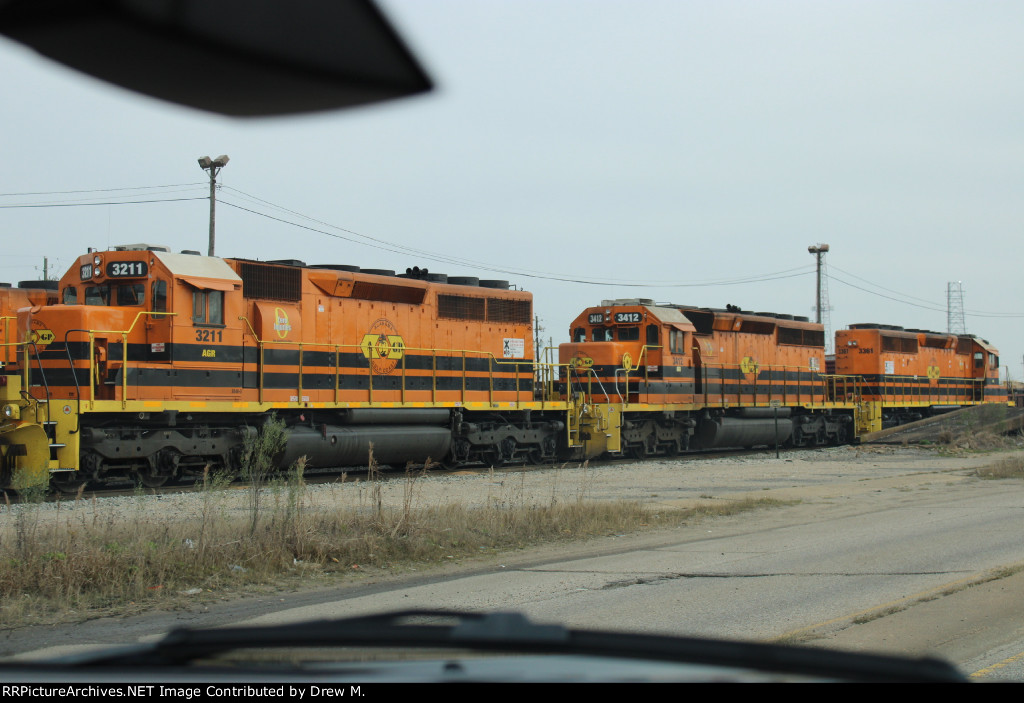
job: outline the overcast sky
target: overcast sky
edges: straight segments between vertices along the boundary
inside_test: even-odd
[[[609,298],[646,297],[662,301],[814,316],[814,261],[806,247],[827,242],[832,329],[865,321],[945,331],[947,282],[963,281],[968,330],[998,345],[1012,378],[1024,378],[1021,244],[1024,185],[1024,2],[820,2],[597,0],[388,0],[380,4],[439,87],[428,95],[375,107],[296,118],[237,120],[174,107],[80,76],[8,41],[0,41],[3,146],[0,176],[0,218],[7,254],[0,262],[0,280],[40,279],[43,256],[61,273],[87,248],[142,241],[207,251],[208,182],[195,159],[228,153],[217,210],[217,254],[260,259],[288,258],[403,270],[416,264],[444,273],[506,279],[533,292],[546,337],[565,342],[570,321],[584,308]],[[11,209],[14,205],[196,197],[178,202]],[[311,231],[233,206],[324,231]],[[415,248],[424,254],[395,253],[396,247]]]

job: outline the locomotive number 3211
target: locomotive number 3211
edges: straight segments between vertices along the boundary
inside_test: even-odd
[[[131,261],[127,262],[111,262],[106,265],[106,273],[108,277],[144,277],[148,275],[148,268],[146,262],[136,261]]]

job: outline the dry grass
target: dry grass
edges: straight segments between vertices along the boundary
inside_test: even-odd
[[[227,490],[228,478],[207,475],[193,514],[172,521],[151,511],[146,498],[140,494],[136,508],[116,519],[101,501],[75,500],[58,506],[56,514],[30,502],[6,507],[0,530],[0,617],[5,624],[50,622],[87,617],[112,610],[172,605],[177,601],[226,596],[252,587],[336,578],[375,569],[391,569],[456,560],[558,540],[572,540],[684,523],[696,519],[784,505],[771,499],[740,500],[686,511],[652,510],[636,502],[589,500],[590,477],[585,470],[574,495],[538,499],[526,495],[522,477],[507,479],[485,505],[445,504],[419,505],[418,494],[423,471],[407,470],[399,501],[385,501],[373,466],[369,481],[331,488],[330,500],[314,505],[299,465],[285,478],[266,483],[262,498],[239,500],[238,490]]]
[[[962,455],[967,453],[988,452],[1003,450],[1017,446],[1016,440],[1012,437],[999,434],[986,430],[957,432],[952,428],[946,427],[939,434],[937,440],[942,452],[954,455]]]
[[[977,469],[976,474],[978,477],[986,479],[1002,479],[1009,478],[1024,479],[1024,456],[1015,455],[1003,458],[988,466]]]
[[[889,616],[906,610],[909,606],[905,605],[893,606],[869,613],[866,613],[856,617],[851,622],[854,624],[865,624],[874,620]]]
[[[1008,406],[997,404],[986,404],[969,409],[961,416],[948,418],[944,423],[936,438],[938,444],[946,450],[954,453],[996,451],[1017,445],[1014,438],[1001,434],[1003,425],[1008,413]]]
[[[799,504],[798,500],[785,501],[767,497],[759,498],[746,498],[713,505],[707,505],[685,511],[688,515],[695,517],[709,517],[734,515],[758,509],[782,507]]]
[[[296,576],[310,577],[444,561],[558,539],[576,539],[670,523],[670,516],[653,517],[639,503],[574,501],[532,506],[506,498],[478,508],[454,503],[427,507],[415,506],[416,476],[408,475],[402,504],[393,508],[380,503],[380,483],[371,482],[364,505],[314,509],[309,506],[301,471],[294,471],[287,480],[268,487],[262,502],[251,502],[248,514],[228,505],[235,497],[214,479],[208,479],[196,519],[169,522],[146,511],[143,499],[128,517],[111,518],[99,502],[77,501],[59,506],[56,519],[30,503],[7,509],[9,518],[0,533],[0,618],[8,624],[27,619],[45,621],[73,611],[79,615],[128,604],[165,603],[182,595],[221,594]]]
[[[962,449],[978,451],[988,451],[1002,449],[1012,446],[1013,442],[1007,437],[988,431],[980,431],[961,435],[956,441],[956,446]]]

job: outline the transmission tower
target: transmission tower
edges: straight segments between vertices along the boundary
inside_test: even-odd
[[[817,246],[808,246],[808,252],[816,257],[816,304],[814,308],[816,315],[816,322],[824,324],[826,354],[833,353],[833,342],[831,338],[831,329],[829,312],[831,308],[828,301],[827,275],[825,269],[825,255],[829,250],[829,245],[820,243]]]
[[[963,302],[963,285],[961,281],[947,283],[947,331],[951,334],[966,334],[965,316]]]

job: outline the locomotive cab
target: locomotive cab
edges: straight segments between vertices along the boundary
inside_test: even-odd
[[[859,323],[836,333],[836,369],[838,373],[858,376],[864,383],[863,399],[880,405],[882,426],[898,425],[955,407],[987,401],[1002,401],[1006,399],[1006,389],[999,384],[998,351],[986,342],[971,335],[959,335],[873,323]]]
[[[960,338],[965,341],[970,340],[972,361],[971,368],[971,375],[975,380],[977,391],[972,399],[976,402],[1003,402],[1008,400],[1008,392],[1006,387],[1000,383],[999,355],[998,350],[987,341],[972,335],[966,335]]]
[[[241,332],[237,319],[241,311],[240,280],[222,259],[191,254],[173,254],[165,247],[138,244],[120,246],[111,251],[92,252],[79,258],[59,282],[61,304],[27,311],[18,319],[21,340],[36,342],[38,359],[30,385],[45,385],[49,392],[76,398],[100,400],[126,399],[129,388],[158,389],[157,400],[190,395],[190,388],[209,395],[209,371],[197,374],[189,367],[209,367],[218,353],[216,345],[240,342]],[[172,362],[183,364],[170,376],[161,369]],[[66,330],[58,340],[52,330]]]
[[[654,305],[653,301],[645,299],[605,300],[601,306],[586,309],[572,324],[570,330],[572,342],[559,345],[559,362],[569,366],[569,381],[576,387],[575,392],[585,392],[607,402],[666,402],[666,397],[671,394],[673,402],[692,402],[693,360],[687,355],[695,328],[677,308]]]

